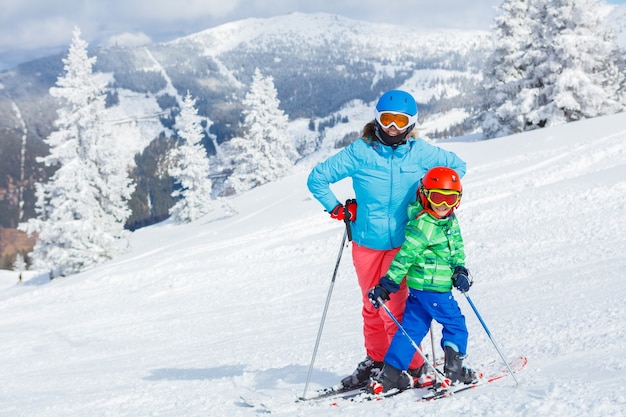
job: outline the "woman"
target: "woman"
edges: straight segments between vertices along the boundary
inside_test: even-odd
[[[307,185],[312,194],[335,219],[344,220],[344,208],[332,191],[329,185],[348,177],[352,179],[356,202],[348,211],[355,214],[351,216],[353,262],[362,294],[363,331],[366,357],[357,367],[353,374],[341,380],[344,388],[354,388],[367,386],[371,377],[376,376],[382,367],[383,359],[397,328],[384,311],[377,310],[368,300],[368,290],[376,285],[389,268],[391,262],[404,240],[404,229],[408,222],[407,206],[416,200],[417,185],[424,174],[434,166],[448,166],[464,176],[466,163],[453,153],[427,143],[413,132],[417,122],[418,111],[417,104],[411,94],[400,90],[392,90],[383,94],[377,102],[374,120],[365,125],[360,138],[331,157],[315,166],[309,175]],[[408,293],[404,280],[399,290],[392,295],[387,305],[396,317],[402,317]],[[417,353],[409,367],[409,373],[417,379],[424,361]]]

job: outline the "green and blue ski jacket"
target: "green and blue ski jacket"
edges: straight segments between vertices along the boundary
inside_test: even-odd
[[[451,291],[453,284],[451,278],[455,266],[465,266],[465,259],[464,246],[458,221],[454,213],[445,218],[439,219],[423,209],[420,203],[416,201],[408,206],[408,211],[410,220],[405,229],[405,240],[391,264],[386,276],[393,281],[399,284],[406,275],[407,287],[414,289],[441,293]]]

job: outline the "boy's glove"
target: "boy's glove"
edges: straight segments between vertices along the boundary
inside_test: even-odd
[[[347,207],[342,204],[338,204],[330,213],[331,218],[341,221],[346,220],[346,211],[348,215],[347,220],[352,221],[356,221],[356,215],[357,205],[355,200],[351,200],[347,203]]]
[[[463,293],[468,292],[470,288],[473,283],[469,277],[469,271],[465,267],[461,266],[456,266],[451,278],[453,284],[457,289]]]
[[[396,283],[384,275],[380,280],[378,285],[372,288],[368,292],[368,297],[370,301],[376,309],[380,308],[381,306],[378,300],[380,298],[384,302],[390,300],[390,294],[399,290],[400,285]]]

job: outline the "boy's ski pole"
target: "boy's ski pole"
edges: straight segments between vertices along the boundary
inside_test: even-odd
[[[346,243],[346,238],[350,241],[352,240],[350,224],[350,217],[347,204],[353,200],[348,200],[345,205],[344,214],[345,228],[334,270],[331,280],[331,283],[328,291],[324,308],[311,360],[302,397],[301,398],[306,398],[306,394],[310,380],[315,360],[321,337],[324,324],[332,293],[337,273],[344,247]]]
[[[384,303],[384,302],[380,296],[377,300],[378,304],[383,307],[386,312],[389,316],[394,322],[397,326],[400,331],[407,337],[413,347],[419,355],[423,358],[425,363],[429,365],[435,372],[435,376],[441,384],[442,388],[449,388],[449,381],[441,371],[434,366],[434,362],[431,362],[422,351],[419,346],[414,340],[407,332],[390,310]]]
[[[514,373],[511,369],[507,361],[492,336],[491,333],[485,323],[474,304],[469,296],[467,292],[463,292],[463,293],[478,319],[482,325],[492,343],[506,366],[510,374],[513,378],[516,384],[516,385],[520,385]]]

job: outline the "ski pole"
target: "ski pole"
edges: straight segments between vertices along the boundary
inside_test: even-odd
[[[436,364],[436,360],[435,343],[433,328],[433,327],[432,323],[429,330],[430,336],[431,346],[432,356],[432,360],[434,364]]]
[[[482,325],[492,343],[506,366],[509,372],[515,381],[516,385],[519,385],[519,383],[508,363],[492,336],[486,324],[479,313],[476,307],[467,293],[463,291],[463,293],[478,319]]]
[[[408,333],[387,306],[385,305],[383,300],[379,297],[377,300],[378,304],[381,305],[389,316],[394,322],[397,326],[400,331],[407,337],[413,347],[419,355],[423,358],[425,363],[431,367],[435,372],[435,377],[439,380],[442,388],[449,388],[449,381],[441,371],[434,366],[434,362],[431,362],[422,351],[418,344],[414,340]]]
[[[347,223],[344,232],[335,266],[333,274],[331,279],[331,283],[328,291],[320,325],[318,330],[317,337],[310,365],[308,372],[303,394],[301,398],[305,400],[307,390],[310,380],[316,356],[320,341],[325,320],[331,297],[338,269],[347,237],[348,237],[349,224]]]

